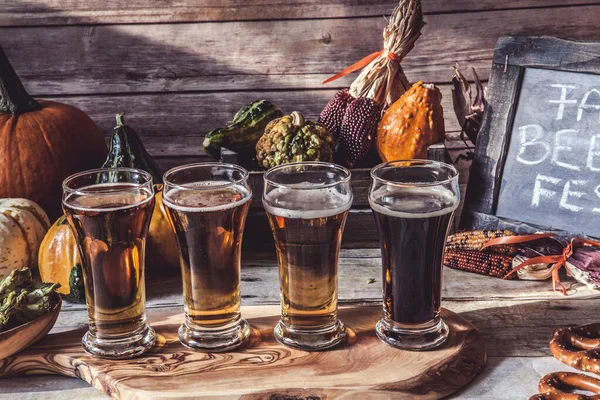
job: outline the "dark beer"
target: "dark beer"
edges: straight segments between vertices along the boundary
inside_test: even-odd
[[[408,160],[380,164],[371,171],[372,183],[369,193],[369,202],[374,214],[379,237],[382,257],[383,304],[384,316],[376,325],[376,333],[382,341],[392,346],[409,350],[422,350],[434,348],[442,344],[448,337],[448,326],[440,316],[442,277],[442,262],[445,242],[454,211],[459,204],[458,173],[453,166],[438,162],[423,160]]]
[[[92,182],[98,173],[92,173],[71,179],[72,188],[65,188],[63,207],[69,223],[76,237],[82,258],[90,330],[83,340],[86,350],[96,355],[119,358],[132,356],[141,353],[154,343],[154,333],[145,322],[145,296],[144,273],[145,243],[154,206],[154,196],[149,175],[147,185],[129,182],[94,184],[77,187],[77,180]],[[127,173],[138,174],[134,169]]]
[[[385,317],[403,324],[421,324],[429,322],[439,315],[441,295],[442,261],[445,240],[456,203],[454,197],[442,195],[438,192],[423,189],[412,193],[387,191],[383,197],[374,192],[371,204],[380,234],[380,243],[382,251]]]
[[[296,204],[295,210],[278,209],[269,205],[281,203],[286,194],[284,189],[269,192],[265,205],[275,240],[278,259],[281,290],[282,322],[291,329],[322,329],[331,328],[337,321],[337,291],[338,261],[343,229],[350,205],[347,199],[339,197],[333,208],[327,209],[332,206],[331,194],[326,191],[314,190],[305,192],[295,200]],[[305,208],[322,208],[321,210],[302,210]]]
[[[217,327],[237,322],[240,318],[240,268],[241,246],[244,223],[250,204],[250,195],[248,190],[240,185],[220,189],[208,190],[205,184],[198,190],[172,190],[164,199],[164,203],[175,230],[181,254],[184,306],[186,315],[192,324],[207,327]]]

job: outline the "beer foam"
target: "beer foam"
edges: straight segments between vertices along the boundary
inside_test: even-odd
[[[170,208],[183,212],[213,212],[222,211],[240,206],[250,200],[251,194],[249,189],[241,185],[231,185],[231,182],[225,181],[209,181],[205,182],[195,182],[191,184],[181,185],[186,189],[178,189],[170,190],[165,194],[163,194],[163,202]],[[239,197],[239,200],[231,201],[232,197]]]
[[[278,187],[270,191],[263,200],[263,204],[267,212],[274,215],[286,218],[307,219],[331,217],[346,211],[351,207],[352,201],[352,193],[343,194],[333,188],[311,189],[306,189],[306,185],[297,185],[303,189],[299,190],[288,187],[284,188]]]
[[[120,183],[107,183],[92,185],[80,188],[68,195],[63,202],[67,206],[75,210],[91,212],[111,212],[136,207],[152,200],[153,196],[147,189],[136,184]],[[101,207],[106,204],[123,204],[113,207]]]
[[[429,218],[441,216],[453,212],[459,206],[459,196],[453,194],[453,192],[445,188],[439,187],[425,187],[397,189],[387,186],[382,186],[369,195],[369,204],[374,211],[393,217],[402,218]]]

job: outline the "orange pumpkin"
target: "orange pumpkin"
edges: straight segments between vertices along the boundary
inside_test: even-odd
[[[107,154],[107,147],[101,132],[92,120],[83,112],[75,107],[53,101],[35,100],[27,93],[9,62],[2,48],[0,49],[0,198],[27,198],[39,204],[49,215],[52,219],[57,218],[61,213],[62,182],[67,176],[82,170],[96,168],[101,165]]]
[[[427,147],[444,141],[445,133],[443,111],[441,103],[442,95],[438,88],[431,84],[425,84],[417,82],[386,110],[378,126],[376,145],[379,155],[384,162],[397,160],[418,159],[427,159]]]

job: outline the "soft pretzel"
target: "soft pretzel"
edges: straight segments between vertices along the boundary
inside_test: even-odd
[[[550,344],[550,349],[553,355],[562,362],[574,368],[588,372],[600,374],[600,322],[576,327],[564,328],[560,328],[555,331]]]
[[[585,374],[566,372],[557,372],[548,374],[541,379],[538,388],[541,393],[531,397],[530,400],[600,400],[600,380]],[[574,390],[584,390],[595,394],[591,396],[575,393],[570,393]]]

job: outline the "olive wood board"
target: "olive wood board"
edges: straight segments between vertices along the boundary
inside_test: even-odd
[[[340,308],[339,316],[349,328],[346,342],[331,350],[316,352],[306,352],[285,347],[274,340],[272,330],[279,317],[279,306],[253,306],[241,308],[243,315],[253,327],[249,341],[243,348],[223,353],[203,353],[190,350],[179,344],[176,331],[183,319],[183,314],[160,312],[150,312],[147,319],[157,332],[157,345],[143,356],[130,360],[108,360],[90,357],[83,350],[80,340],[86,328],[51,334],[26,350],[0,361],[0,377],[42,374],[55,374],[80,378],[114,399],[287,399],[291,400],[318,399],[438,399],[444,397],[466,385],[481,371],[486,362],[486,350],[481,334],[473,325],[457,314],[443,308],[442,316],[450,327],[450,336],[446,343],[436,350],[412,352],[395,349],[381,342],[375,334],[374,326],[382,314],[381,306],[356,306]]]

